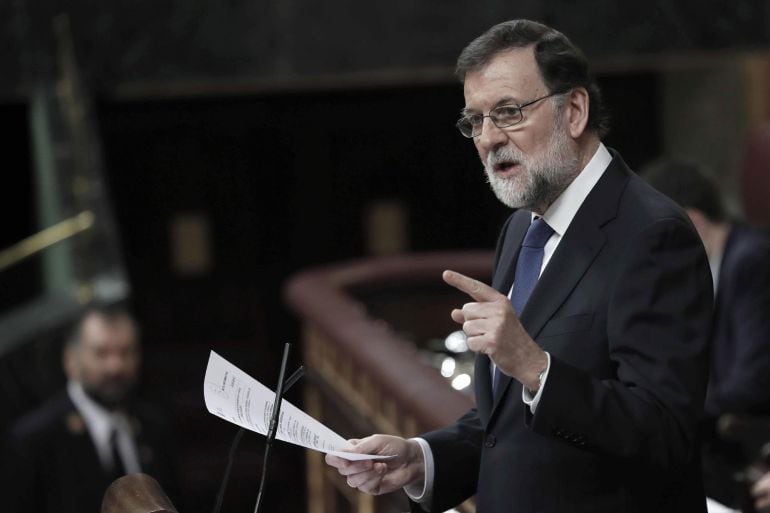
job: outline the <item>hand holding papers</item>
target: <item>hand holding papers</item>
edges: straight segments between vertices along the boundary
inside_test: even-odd
[[[204,380],[204,397],[206,406],[209,412],[243,428],[265,435],[268,430],[275,398],[274,392],[212,351],[209,360]],[[277,433],[278,439],[289,443],[350,460],[385,459],[392,456],[370,455],[348,452],[353,448],[345,439],[284,399],[281,409]]]

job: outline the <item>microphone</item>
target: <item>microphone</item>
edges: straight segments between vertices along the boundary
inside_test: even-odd
[[[270,450],[277,434],[277,431],[281,405],[284,392],[284,376],[291,345],[290,343],[285,343],[277,388],[274,402],[272,416],[266,439],[266,443],[260,482],[257,499],[255,506],[254,513],[259,513],[262,500],[268,465]]]
[[[239,428],[233,440],[229,451],[228,460],[223,478],[212,513],[219,513],[222,505],[224,496],[229,479],[237,446],[247,429]],[[276,391],[276,402],[278,402],[278,397],[282,397],[298,380],[304,376],[305,370],[304,365],[297,368],[285,382],[282,379],[285,372],[286,363],[290,344],[286,343],[279,379],[279,384],[284,383],[283,388],[280,392]],[[259,496],[261,498],[267,461],[267,453],[272,442],[270,439],[265,452],[265,460],[263,461],[262,478],[260,485]],[[276,413],[280,406],[274,406],[270,429],[277,428],[277,422],[273,422],[278,418]],[[258,498],[257,509],[259,506],[260,498]],[[273,431],[273,438],[274,440],[276,432]]]

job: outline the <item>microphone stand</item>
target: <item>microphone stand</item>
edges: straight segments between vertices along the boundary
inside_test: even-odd
[[[280,412],[284,391],[284,377],[286,369],[287,361],[291,345],[290,343],[286,343],[284,348],[278,383],[274,403],[271,421],[267,434],[260,484],[256,503],[254,513],[259,513],[262,502],[264,487],[266,479],[270,450],[276,437]]]
[[[232,442],[228,457],[228,461],[225,472],[217,497],[215,505],[212,511],[216,513],[220,512],[232,467],[237,446],[247,429],[241,427],[238,430]],[[305,369],[302,365],[294,371],[290,377],[286,379],[283,391],[284,395],[305,373]],[[262,473],[264,476],[265,465]]]

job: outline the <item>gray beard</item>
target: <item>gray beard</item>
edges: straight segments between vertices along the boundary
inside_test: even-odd
[[[568,186],[580,171],[578,155],[570,146],[566,132],[557,123],[552,134],[546,153],[538,160],[524,155],[511,144],[489,153],[485,166],[487,180],[498,199],[510,208],[522,208],[542,214]],[[519,162],[523,168],[522,172],[517,176],[505,178],[496,175],[494,167],[497,162]]]

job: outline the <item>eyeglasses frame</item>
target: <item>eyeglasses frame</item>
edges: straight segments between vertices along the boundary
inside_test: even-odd
[[[471,138],[479,137],[483,132],[483,120],[488,117],[496,127],[500,129],[507,128],[520,124],[524,119],[523,109],[543,100],[555,96],[567,93],[569,90],[564,91],[556,91],[524,103],[522,104],[507,104],[499,105],[490,110],[488,114],[484,115],[482,114],[481,122],[479,125],[480,129],[478,134],[474,134],[466,135],[460,127],[460,123],[468,117],[466,116],[461,117],[455,124],[455,125],[463,136],[470,139]],[[513,107],[518,109],[520,118],[517,122],[510,124],[501,126],[496,123],[495,119],[491,114],[493,111],[503,107]]]

